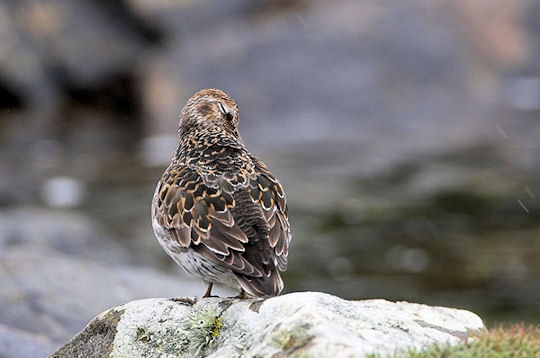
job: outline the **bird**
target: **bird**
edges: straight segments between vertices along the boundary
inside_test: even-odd
[[[206,283],[208,288],[202,297],[212,297],[212,287],[216,282],[240,291],[238,298],[265,298],[279,295],[284,286],[280,273],[286,270],[291,233],[286,196],[281,184],[262,161],[248,151],[238,131],[239,111],[236,102],[222,90],[212,88],[198,91],[189,98],[181,111],[178,130],[179,144],[169,165],[158,182],[152,201],[152,225],[154,233],[165,252],[188,273]]]

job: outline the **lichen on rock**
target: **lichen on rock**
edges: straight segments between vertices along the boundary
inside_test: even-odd
[[[327,294],[314,292],[301,292],[266,299],[246,300],[230,298],[176,299],[150,299],[134,301],[108,311],[94,319],[83,332],[76,336],[56,353],[54,357],[72,357],[73,350],[68,347],[83,347],[101,354],[94,356],[107,357],[266,357],[280,355],[296,357],[361,356],[371,354],[390,355],[410,349],[421,350],[436,344],[462,344],[486,328],[478,316],[468,311],[403,302],[391,302],[383,300],[349,301]],[[113,340],[108,334],[109,344],[103,346],[98,334],[94,338],[96,324],[116,328]]]

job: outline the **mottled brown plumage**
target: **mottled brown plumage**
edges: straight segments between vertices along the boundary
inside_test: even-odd
[[[239,138],[238,129],[238,109],[236,103],[225,93],[216,89],[206,89],[198,92],[189,99],[181,112],[179,130],[179,146],[169,166],[158,183],[152,203],[152,215],[154,232],[166,252],[189,273],[200,278],[209,284],[205,297],[210,295],[213,282],[241,289],[241,296],[245,292],[254,297],[274,296],[279,294],[284,285],[279,273],[286,269],[289,243],[291,238],[285,194],[281,185],[264,164],[249,152]]]

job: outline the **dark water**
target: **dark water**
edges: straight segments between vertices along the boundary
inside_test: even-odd
[[[311,222],[307,227],[305,240],[296,243],[291,255],[291,267],[287,276],[293,285],[302,289],[328,290],[340,296],[357,299],[378,297],[468,308],[478,312],[489,323],[524,320],[535,324],[540,320],[539,309],[540,286],[538,260],[540,249],[538,241],[539,217],[516,211],[516,201],[511,198],[487,198],[465,191],[453,191],[438,194],[426,202],[416,202],[404,207],[387,208],[375,213],[356,215],[338,210],[304,219]],[[538,206],[527,209],[538,210]]]

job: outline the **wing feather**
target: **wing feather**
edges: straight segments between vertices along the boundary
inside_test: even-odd
[[[156,193],[158,199],[154,210],[161,226],[168,231],[171,237],[183,247],[190,247],[209,260],[232,270],[243,288],[249,292],[258,296],[277,295],[284,286],[278,271],[286,270],[289,241],[291,237],[287,214],[286,198],[281,185],[257,158],[250,156],[251,164],[235,174],[227,172],[222,175],[211,174],[202,174],[187,166],[172,166],[168,168]]]

